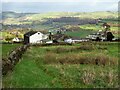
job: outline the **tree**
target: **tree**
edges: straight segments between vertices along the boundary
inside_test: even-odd
[[[12,38],[8,36],[4,38],[6,39],[5,40],[9,43],[11,42],[13,38]]]
[[[112,40],[114,37],[112,33],[111,32],[107,32],[107,41],[112,41]]]

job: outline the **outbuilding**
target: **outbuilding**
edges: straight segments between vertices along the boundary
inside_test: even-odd
[[[16,37],[12,39],[12,42],[17,43],[23,42],[23,39],[21,38]]]

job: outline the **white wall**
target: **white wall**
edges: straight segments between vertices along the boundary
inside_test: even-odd
[[[47,39],[47,36],[41,33],[42,32],[38,32],[36,33],[32,35],[31,35],[29,40],[31,40],[28,42],[33,43],[40,43],[41,40],[46,39]]]

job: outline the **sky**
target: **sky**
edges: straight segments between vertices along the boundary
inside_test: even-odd
[[[2,11],[9,11],[20,12],[24,13],[28,12],[31,13],[29,12],[35,13],[50,12],[87,12],[102,11],[117,11],[118,9],[118,4],[119,0],[3,0],[2,3]]]
[[[2,2],[89,2],[87,1],[91,2],[95,2],[93,3],[100,2],[118,2],[120,0],[2,0]]]

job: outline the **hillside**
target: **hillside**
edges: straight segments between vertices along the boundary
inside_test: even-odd
[[[107,11],[105,12],[57,12],[39,13],[23,13],[7,12],[3,12],[3,25],[2,29],[3,33],[7,33],[5,32],[7,31],[18,30],[23,32],[23,34],[29,30],[33,30],[42,31],[46,32],[51,31],[55,34],[57,30],[69,31],[68,32],[64,32],[69,35],[81,37],[85,37],[87,35],[97,31],[103,29],[102,26],[103,23],[106,22],[111,25],[111,30],[114,34],[117,37],[120,32],[118,30],[118,14],[117,12],[113,12]],[[98,23],[97,19],[101,19],[103,21]],[[82,36],[78,36],[81,35],[82,33]],[[70,32],[73,31],[75,32]],[[6,34],[2,34],[4,35]],[[4,36],[3,37],[4,39]]]
[[[83,19],[84,18],[96,19],[101,18],[105,19],[108,18],[117,18],[118,16],[117,12],[84,12],[80,13],[76,12],[54,12],[42,13],[38,14],[40,13],[37,14],[33,13],[29,14],[31,13],[22,13],[8,12],[3,12],[2,16],[4,20],[4,24],[12,24],[9,22],[13,21],[17,21],[16,20],[17,17],[18,21],[17,19],[18,22],[23,22],[27,20],[32,22],[33,21],[41,21],[45,19],[46,18],[52,18],[67,17],[78,17]],[[14,24],[18,24],[16,23],[11,23]],[[8,18],[12,18],[12,20],[10,19]]]

